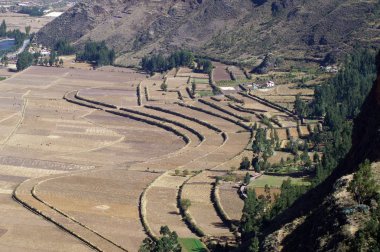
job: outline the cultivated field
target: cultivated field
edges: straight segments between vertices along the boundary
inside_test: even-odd
[[[5,231],[0,240],[0,248],[10,246],[15,243],[31,251],[42,251],[47,248],[56,251],[85,251],[91,247],[104,251],[137,251],[142,240],[148,236],[158,236],[160,227],[164,225],[177,232],[181,238],[195,238],[201,235],[206,242],[210,239],[235,240],[234,236],[215,208],[215,199],[211,198],[216,177],[225,175],[232,167],[238,167],[243,156],[251,157],[250,143],[252,134],[251,128],[255,123],[267,127],[262,121],[264,115],[272,120],[277,119],[283,126],[275,125],[280,140],[285,141],[289,140],[286,127],[290,127],[291,137],[298,138],[297,122],[293,115],[275,108],[247,94],[233,93],[234,99],[221,96],[217,98],[199,98],[203,92],[211,92],[207,77],[193,73],[190,69],[184,68],[164,74],[157,74],[151,77],[133,70],[114,67],[104,67],[94,70],[67,65],[63,68],[33,67],[19,73],[0,83],[0,149],[0,194],[3,198],[1,209],[13,208],[16,215],[7,219],[0,218],[0,228]],[[231,218],[238,222],[243,203],[232,184],[225,184],[219,188],[220,204]],[[34,229],[40,231],[31,235],[35,243],[19,242],[20,232]],[[265,180],[265,175],[252,183],[261,188],[267,183],[276,188],[282,183]],[[277,163],[289,153],[276,152],[272,161]],[[182,198],[190,200],[191,206],[184,211],[179,202]],[[191,79],[196,82],[197,88],[195,96],[190,93]],[[34,210],[39,216],[33,214],[12,199],[12,194],[17,201]],[[298,129],[302,135],[306,134],[307,126]],[[160,88],[165,81],[168,88],[167,92]],[[20,217],[26,225],[18,225]],[[182,240],[187,244],[195,240]],[[49,248],[48,241],[55,243]]]

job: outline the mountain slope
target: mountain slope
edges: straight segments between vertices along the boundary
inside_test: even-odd
[[[36,42],[51,45],[59,39],[66,39],[80,47],[89,39],[98,41],[104,40],[118,52],[118,62],[124,64],[136,63],[143,55],[155,51],[167,52],[179,48],[189,48],[199,53],[220,59],[254,63],[256,57],[271,52],[276,55],[295,60],[306,59],[316,61],[323,60],[326,54],[332,52],[340,54],[350,49],[355,43],[380,45],[379,2],[374,0],[361,1],[353,0],[310,1],[298,0],[278,0],[274,1],[256,0],[150,0],[84,0],[42,29],[37,35]]]
[[[380,161],[380,53],[377,61],[378,77],[370,93],[362,107],[359,116],[355,119],[352,138],[352,147],[344,160],[325,181],[318,186],[299,198],[292,206],[279,216],[275,220],[272,225],[266,229],[266,251],[275,251],[281,247],[282,251],[344,251],[345,242],[354,232],[360,223],[356,225],[352,225],[352,219],[343,210],[357,206],[345,192],[347,185],[347,181],[357,169],[360,163],[363,163],[367,159],[371,161],[375,167]],[[360,222],[360,214],[359,219],[355,222]]]

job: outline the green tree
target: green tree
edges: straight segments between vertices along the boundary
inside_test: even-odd
[[[0,37],[6,37],[7,35],[7,26],[5,20],[3,20],[0,26]]]
[[[243,183],[247,185],[250,183],[251,177],[249,173],[247,172],[244,178]]]
[[[196,89],[197,87],[195,81],[193,80],[191,88],[192,94],[195,95]]]
[[[70,45],[70,43],[64,40],[58,40],[54,47],[55,52],[56,50],[59,56],[66,55],[70,55],[75,53],[75,49],[74,47]]]
[[[1,62],[6,68],[8,66],[9,62],[9,60],[7,56],[5,55],[1,58]]]
[[[260,246],[259,239],[256,237],[254,237],[248,248],[248,252],[259,252]]]
[[[301,99],[301,95],[300,93],[296,95],[295,106],[294,104],[295,113],[302,119],[306,117],[308,113],[308,107],[306,103]]]
[[[247,197],[244,202],[243,212],[241,220],[241,226],[242,241],[247,242],[254,238],[258,236],[261,225],[265,207],[264,202],[256,197],[255,190],[249,189],[247,192]]]
[[[161,237],[156,241],[154,241],[150,238],[148,238],[144,239],[139,249],[139,252],[181,252],[182,248],[178,240],[178,236],[176,232],[171,232],[169,228],[166,226],[162,226],[160,229],[160,233]]]
[[[251,163],[248,158],[249,157],[243,157],[241,162],[240,165],[240,170],[248,170],[250,167]]]
[[[32,54],[26,51],[20,53],[17,60],[16,65],[18,71],[21,71],[27,68],[33,64],[33,59],[34,59]]]
[[[180,204],[183,210],[185,211],[189,210],[188,209],[191,205],[191,201],[188,199],[181,199]]]
[[[375,208],[371,213],[370,218],[363,228],[358,231],[353,239],[349,243],[350,251],[354,252],[361,251],[372,251],[380,251],[380,201],[378,198],[377,203],[378,207]]]
[[[366,160],[365,162],[359,165],[359,167],[358,171],[354,174],[353,179],[350,183],[348,189],[354,196],[357,201],[361,204],[366,202],[370,199],[374,197],[374,195],[376,195],[378,187],[373,177],[369,160]]]
[[[57,58],[57,53],[55,51],[51,51],[50,54],[49,60],[48,62],[50,66],[54,66],[53,65],[55,62]]]
[[[32,26],[26,26],[25,28],[25,32],[28,37],[30,35],[31,27]]]
[[[164,82],[163,82],[160,87],[162,91],[167,92],[168,88],[168,85]]]

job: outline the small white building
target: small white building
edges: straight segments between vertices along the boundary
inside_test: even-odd
[[[269,81],[266,83],[266,87],[269,88],[275,87],[275,83],[273,81]]]
[[[42,49],[40,52],[41,56],[46,57],[46,56],[50,56],[50,51],[46,49]]]

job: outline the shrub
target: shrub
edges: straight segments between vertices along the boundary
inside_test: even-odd
[[[167,92],[168,89],[168,85],[166,83],[162,83],[160,87],[162,91]]]
[[[366,202],[376,195],[378,187],[372,175],[371,169],[371,165],[368,159],[364,163],[359,165],[359,169],[354,175],[353,179],[350,183],[348,189],[354,196],[357,201],[361,204]]]
[[[188,199],[181,199],[180,203],[183,210],[185,211],[189,210],[188,209],[191,205],[191,201]]]
[[[249,157],[243,157],[243,158],[240,164],[240,170],[248,170],[250,167],[250,162],[248,158]]]

